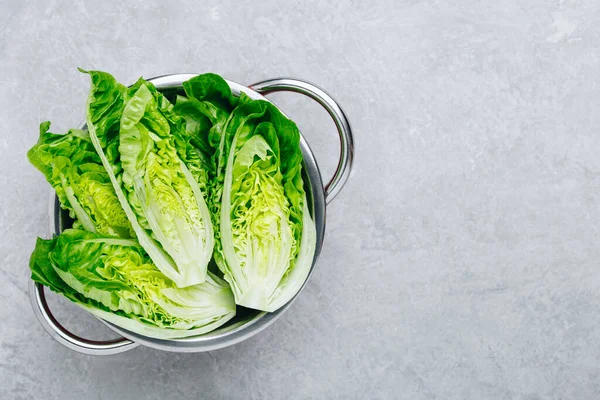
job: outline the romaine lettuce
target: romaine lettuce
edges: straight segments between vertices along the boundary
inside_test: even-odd
[[[180,120],[172,111],[173,107],[163,95],[159,93],[153,85],[141,79],[129,89],[121,85],[109,74],[96,71],[89,71],[92,83],[87,110],[87,124],[92,142],[106,169],[122,206],[141,244],[159,269],[180,288],[203,282],[206,277],[207,266],[213,253],[214,237],[209,211],[197,177],[193,176],[180,157],[185,153],[177,149],[177,135],[172,133],[181,129]]]
[[[32,163],[43,172],[56,191],[61,203],[75,220],[74,228],[51,240],[39,240],[30,263],[33,279],[64,295],[103,319],[144,335],[161,338],[189,336],[214,329],[235,315],[235,304],[264,311],[275,311],[289,301],[304,283],[312,265],[316,244],[316,229],[310,210],[302,174],[302,157],[298,127],[269,102],[234,96],[225,80],[215,74],[202,74],[183,83],[185,95],[178,95],[174,105],[150,83],[141,79],[128,88],[120,84],[109,74],[96,71],[82,71],[90,75],[92,83],[87,105],[86,119],[88,132],[71,129],[65,136],[48,133],[49,123],[42,124],[39,143],[27,153]],[[208,272],[207,267],[213,256],[217,267]]]
[[[215,260],[232,288],[238,304],[251,308],[267,311],[274,311],[289,301],[297,292],[304,282],[312,264],[316,243],[316,229],[309,212],[302,174],[302,156],[299,144],[299,132],[295,124],[287,118],[271,103],[261,100],[253,100],[242,94],[240,103],[229,118],[218,149],[218,172],[221,177],[218,181],[222,186],[217,192],[221,193],[219,215],[220,236],[216,246]]]
[[[219,149],[224,143],[222,139],[228,119],[238,103],[239,98],[233,95],[227,82],[217,74],[207,73],[194,77],[182,83],[186,96],[177,96],[174,111],[185,120],[185,132],[176,136],[183,137],[183,141],[191,145],[202,161],[203,169],[207,174],[208,182],[206,186],[208,194],[208,204],[214,228],[215,243],[220,243],[219,214],[220,216],[221,198],[224,175],[218,173],[223,167],[219,165]],[[190,160],[182,157],[191,171],[196,170]],[[199,185],[203,182],[200,178]]]
[[[88,133],[82,130],[72,129],[63,135],[49,133],[50,122],[45,122],[40,125],[40,136],[38,142],[27,153],[29,161],[39,170],[43,173],[56,192],[62,207],[70,211],[70,215],[82,228],[91,232],[95,232],[127,238],[135,237],[133,230],[122,208],[111,184],[109,176],[102,165],[101,161],[94,148]]]
[[[136,241],[109,237],[79,230],[67,229],[59,236],[50,240],[39,239],[30,261],[32,279],[63,295],[97,316],[121,327],[151,337],[165,339],[199,335],[213,330],[230,320],[235,314],[235,302],[231,291],[226,282],[209,272],[204,283],[183,288],[179,288],[159,271]]]

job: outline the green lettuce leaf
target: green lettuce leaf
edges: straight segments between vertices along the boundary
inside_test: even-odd
[[[94,232],[128,238],[136,236],[122,208],[111,184],[109,176],[102,165],[101,161],[94,148],[88,133],[82,130],[72,129],[63,135],[49,133],[50,122],[45,122],[40,125],[40,136],[38,142],[27,152],[28,158],[33,165],[44,174],[46,178],[55,190],[63,208],[69,210],[71,218],[75,219],[82,228]]]
[[[302,156],[299,144],[299,131],[294,123],[281,114],[279,110],[269,102],[250,99],[243,94],[239,104],[229,119],[219,147],[220,182],[222,186],[218,219],[220,234],[215,249],[215,259],[225,278],[230,284],[238,304],[251,308],[267,311],[273,311],[287,303],[297,292],[304,282],[312,264],[316,243],[316,228],[309,213],[302,175]]]
[[[87,123],[93,145],[100,157],[122,206],[133,228],[140,243],[160,270],[180,288],[203,282],[206,277],[207,266],[213,253],[214,237],[210,215],[204,195],[198,184],[198,178],[193,176],[180,156],[187,157],[187,149],[177,149],[178,133],[183,129],[179,117],[173,113],[173,107],[163,95],[159,93],[153,85],[141,79],[128,89],[119,84],[110,74],[96,71],[88,71],[92,81],[91,91],[88,98]]]
[[[136,241],[104,236],[85,231],[68,229],[59,236],[50,240],[38,239],[30,261],[32,279],[65,296],[77,304],[101,318],[131,331],[152,337],[165,339],[199,335],[213,330],[230,320],[235,314],[235,303],[231,291],[226,282],[209,272],[205,283],[179,288],[159,271]]]
[[[200,186],[205,178],[208,182],[209,198],[212,197],[213,189],[217,186],[213,183],[219,178],[218,167],[218,151],[227,121],[231,113],[238,103],[238,98],[233,95],[229,86],[225,80],[216,74],[206,73],[195,77],[182,83],[186,96],[177,96],[176,103],[174,110],[185,122],[185,130],[179,136],[183,136],[183,142],[188,146],[188,153],[195,153],[207,176],[199,181]],[[193,159],[182,157],[192,172],[190,161],[193,166]],[[210,199],[209,204],[215,204]]]
[[[186,96],[178,96],[176,101],[175,110],[186,122],[186,129],[191,137],[192,144],[200,151],[211,158],[212,171],[216,169],[216,160],[214,156],[214,149],[219,147],[222,133],[231,112],[238,104],[238,98],[233,95],[229,86],[225,80],[216,74],[207,73],[199,75],[184,82],[183,86]]]

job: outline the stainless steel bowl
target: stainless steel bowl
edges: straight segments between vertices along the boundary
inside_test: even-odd
[[[304,81],[286,78],[278,78],[257,83],[248,87],[232,81],[227,81],[234,94],[239,96],[243,92],[252,98],[269,101],[263,95],[280,91],[288,91],[303,94],[313,99],[325,108],[334,121],[340,138],[340,157],[336,171],[330,181],[324,186],[314,155],[302,135],[300,143],[304,159],[304,178],[307,183],[307,196],[312,214],[316,224],[317,243],[312,266],[304,285],[286,305],[271,313],[242,309],[234,319],[219,329],[200,336],[178,339],[159,339],[151,338],[126,330],[108,322],[101,320],[105,325],[122,336],[116,339],[105,341],[98,341],[82,338],[69,331],[58,322],[49,309],[43,286],[31,280],[29,289],[31,302],[36,316],[47,332],[59,342],[69,348],[85,354],[100,355],[117,354],[142,345],[162,350],[178,352],[204,352],[229,346],[242,341],[262,331],[284,313],[305,286],[313,271],[323,243],[325,227],[326,206],[339,192],[347,181],[351,170],[353,158],[353,140],[351,128],[343,111],[337,102],[323,90],[314,85]],[[165,93],[181,92],[183,82],[195,76],[195,74],[177,74],[157,77],[149,80],[160,90]],[[61,209],[56,195],[52,192],[50,215],[50,235],[59,234],[70,223],[68,213]]]

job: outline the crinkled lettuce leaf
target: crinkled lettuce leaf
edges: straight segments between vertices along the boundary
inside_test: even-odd
[[[59,236],[50,240],[39,239],[30,260],[32,279],[67,297],[72,301],[101,318],[133,332],[161,339],[195,336],[214,330],[235,316],[235,302],[231,291],[226,282],[209,272],[204,283],[181,288],[163,275],[136,241],[110,237],[80,230],[67,229]]]
[[[211,170],[215,171],[217,167],[216,162],[218,157],[215,153],[214,149],[219,147],[223,131],[231,112],[238,105],[238,97],[233,96],[230,88],[226,81],[216,74],[206,73],[194,77],[183,83],[185,96],[177,96],[175,110],[186,122],[186,129],[190,137],[192,145],[209,158]]]
[[[72,129],[65,134],[56,134],[49,132],[51,122],[45,122],[40,125],[40,136],[38,141],[27,153],[29,161],[44,174],[46,178],[55,190],[63,208],[69,210],[71,218],[77,221],[80,226],[88,231],[127,238],[135,237],[135,233],[122,208],[113,188],[108,174],[102,165],[101,161],[94,148],[88,133],[82,130]]]
[[[209,197],[214,196],[215,182],[220,176],[218,172],[219,148],[222,142],[221,138],[224,132],[226,124],[233,109],[237,106],[239,98],[233,95],[229,86],[225,80],[216,74],[206,73],[194,77],[182,83],[186,96],[177,95],[174,112],[185,121],[184,131],[176,136],[183,137],[182,142],[186,144],[189,153],[195,153],[207,174]],[[189,159],[182,157],[191,170]],[[209,205],[215,205],[213,201],[209,200]],[[179,148],[184,148],[180,144]],[[200,186],[203,182],[199,181]]]
[[[153,85],[141,79],[129,89],[120,84],[109,74],[97,71],[83,71],[90,75],[92,82],[87,109],[87,123],[93,145],[100,157],[122,206],[133,228],[140,243],[160,270],[180,288],[203,282],[206,277],[207,266],[213,253],[214,237],[210,215],[204,195],[198,183],[199,179],[192,174],[181,157],[187,157],[188,150],[177,147],[178,134],[183,128],[179,117],[173,113],[173,106]]]

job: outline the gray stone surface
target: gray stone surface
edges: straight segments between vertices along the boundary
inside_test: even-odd
[[[600,5],[595,0],[468,0],[332,1],[166,1],[98,2],[4,0],[0,2],[0,329],[0,399],[367,399],[596,399],[600,397],[600,245],[600,111]],[[36,141],[39,121],[52,120],[58,132],[81,122],[89,82],[75,67],[110,70],[123,82],[167,73],[213,71],[247,84],[278,75],[308,79],[326,88],[345,106],[356,135],[356,163],[351,182],[329,208],[325,244],[317,270],[302,295],[279,321],[263,333],[233,347],[205,354],[175,354],[140,348],[119,356],[97,358],[76,354],[53,341],[36,322],[27,298],[28,260],[36,235],[47,235],[47,183],[26,161],[25,152]],[[298,123],[311,144],[326,176],[334,170],[337,154],[336,134],[324,111],[307,100],[291,95],[273,97]],[[111,337],[100,322],[53,298],[60,318],[76,332],[98,338]]]

